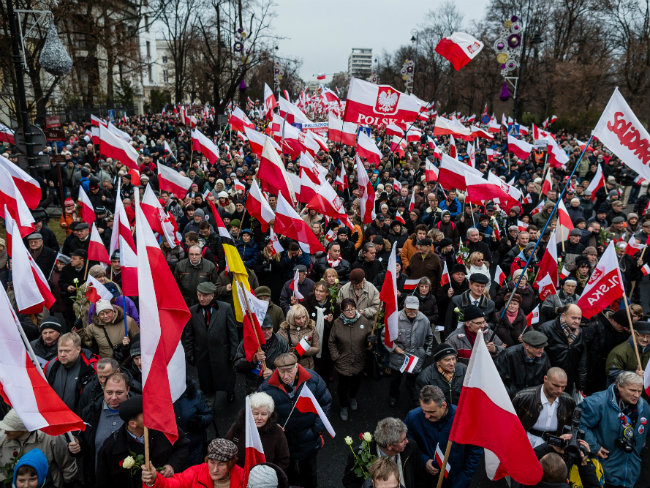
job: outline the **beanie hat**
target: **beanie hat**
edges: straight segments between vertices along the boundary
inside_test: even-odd
[[[41,332],[45,329],[51,329],[59,332],[60,334],[62,331],[62,325],[58,318],[54,316],[50,316],[42,322],[39,326],[39,331]]]
[[[271,466],[260,464],[253,467],[250,472],[248,482],[248,488],[278,488],[278,477],[276,472]]]
[[[113,308],[112,304],[108,300],[100,299],[96,304],[96,313],[99,315],[100,312],[107,310],[112,310]]]

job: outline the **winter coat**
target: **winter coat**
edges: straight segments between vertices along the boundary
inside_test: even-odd
[[[450,381],[439,371],[436,363],[431,364],[422,370],[418,376],[416,382],[416,388],[419,392],[425,385],[430,385],[439,387],[445,395],[446,400],[449,405],[457,405],[459,400],[467,367],[464,363],[457,362],[455,368],[454,373]]]
[[[174,275],[184,299],[189,306],[196,304],[198,302],[197,293],[197,287],[200,282],[212,282],[216,284],[217,280],[217,271],[214,263],[202,257],[200,262],[196,266],[192,265],[188,258],[179,261],[174,270]]]
[[[297,377],[294,388],[289,391],[281,381],[277,370],[261,385],[259,390],[268,394],[273,398],[278,416],[278,423],[283,426],[286,421],[285,432],[291,454],[292,461],[299,461],[306,458],[320,449],[323,445],[323,435],[327,430],[317,414],[308,412],[303,413],[296,409],[291,413],[302,389],[307,386],[327,416],[330,411],[332,398],[323,379],[314,371],[306,369],[298,365]]]
[[[548,356],[552,366],[556,366],[562,368],[567,374],[568,379],[567,386],[567,392],[572,393],[574,383],[577,391],[583,391],[586,385],[587,367],[587,349],[584,342],[584,334],[581,328],[579,334],[572,344],[568,344],[568,339],[561,327],[559,316],[555,320],[546,322],[540,325],[538,329],[548,337],[548,344],[545,348],[545,352]]]
[[[458,361],[468,365],[473,347],[473,345],[467,337],[464,325],[459,327],[451,334],[446,338],[445,342],[455,348],[458,354]],[[491,339],[496,348],[496,352],[491,354],[494,359],[505,350],[505,346],[497,334],[492,339],[493,333],[488,327],[484,331],[484,336],[486,343]]]
[[[405,241],[400,254],[402,265],[402,269],[405,269],[409,266],[411,258],[418,252],[416,245],[416,238],[415,234],[413,234]]]
[[[236,244],[237,249],[244,263],[247,267],[252,267],[256,264],[258,257],[259,252],[257,244],[251,239],[247,244],[242,240],[238,240]]]
[[[164,478],[159,472],[152,488],[211,488],[213,484],[207,463],[204,463],[192,466],[180,473],[176,473],[170,478]],[[229,488],[246,488],[244,484],[245,473],[244,469],[237,465],[234,465],[230,472],[230,481]],[[140,486],[146,486],[142,482]]]
[[[355,290],[350,282],[342,286],[339,292],[337,303],[340,305],[343,299],[348,298],[352,299],[355,302],[357,310],[365,317],[373,320],[379,306],[379,292],[375,286],[366,279],[363,283],[363,287],[359,290]]]
[[[516,412],[525,430],[528,431],[535,425],[542,411],[543,407],[541,400],[541,393],[542,385],[526,388],[517,392],[512,401]],[[572,397],[568,394],[563,392],[558,399],[558,404],[556,412],[557,418],[557,428],[553,435],[561,435],[564,426],[571,423],[571,419],[576,405]]]
[[[131,298],[121,295],[116,298],[114,302],[112,301],[113,305],[115,305],[124,309],[126,303],[126,310],[127,316],[132,317],[138,325],[140,325],[139,316],[138,310],[135,304]],[[88,314],[88,323],[91,323],[96,308],[94,303],[91,303],[89,307]]]
[[[495,329],[497,334],[506,346],[509,347],[519,344],[519,337],[523,332],[527,325],[526,317],[521,308],[520,308],[514,321],[510,323],[506,314],[505,313],[501,319],[501,312],[499,312]]]
[[[608,385],[614,383],[619,374],[626,371],[636,371],[638,367],[638,363],[634,349],[632,337],[629,337],[626,341],[613,348],[607,358],[605,369],[607,373],[607,377]],[[637,347],[639,352],[639,356],[641,360],[641,366],[644,372],[650,356],[650,345],[643,348],[637,342]]]
[[[232,308],[234,306],[232,290],[234,274],[223,271],[218,274],[215,283],[217,288],[216,290],[215,297],[221,301],[228,303]],[[246,268],[248,275],[248,280],[251,290],[256,289],[259,285],[259,281],[254,271],[250,268]],[[228,285],[231,285],[231,290],[228,290]]]
[[[119,363],[128,356],[129,346],[123,346],[122,341],[125,336],[125,329],[124,312],[122,308],[113,304],[114,318],[108,325],[102,322],[97,314],[92,315],[92,321],[85,330],[85,344],[89,347],[96,343],[100,358],[115,358]],[[127,315],[126,320],[126,327],[128,336],[131,340],[140,333],[140,329],[134,319]]]
[[[438,323],[438,308],[435,296],[431,291],[424,296],[420,295],[416,287],[416,291],[414,294],[418,299],[420,303],[419,307],[419,311],[425,315],[431,324],[432,328]]]
[[[246,358],[243,341],[239,343],[236,355],[234,365],[236,371],[245,375],[247,391],[255,392],[259,386],[264,381],[263,377],[256,373],[255,369],[262,366],[254,359],[249,362]],[[274,361],[279,355],[284,353],[289,352],[289,346],[285,339],[274,333],[271,338],[264,344],[261,347],[266,356],[266,367],[272,370],[274,369]]]
[[[185,432],[189,442],[189,450],[187,462],[188,465],[200,464],[204,458],[207,445],[207,429],[213,422],[213,417],[212,410],[202,393],[193,381],[188,380],[186,389],[179,399],[173,404],[178,428]]]
[[[339,317],[334,320],[330,333],[328,343],[330,354],[336,370],[340,375],[347,376],[353,376],[361,373],[364,367],[368,343],[367,339],[372,329],[372,324],[369,319],[359,316],[355,322],[351,324],[345,324],[343,320]]]
[[[345,259],[341,257],[339,263],[335,266],[330,265],[327,260],[327,255],[325,255],[316,259],[316,260],[312,269],[311,277],[316,282],[322,278],[324,273],[327,269],[332,268],[337,271],[339,280],[342,284],[347,282],[349,278],[348,278],[351,268],[350,263]]]
[[[77,412],[80,398],[84,389],[91,381],[96,374],[96,364],[99,358],[86,349],[83,348],[79,356],[80,366],[79,374],[77,378],[75,393],[75,400],[74,405],[68,405],[72,410]],[[57,356],[46,364],[43,371],[48,382],[51,386],[54,384],[59,369],[63,367],[59,361]],[[63,394],[56,392],[61,396]]]
[[[258,430],[266,461],[274,464],[285,470],[289,467],[290,461],[290,453],[286,437],[282,428],[277,422],[277,416],[272,413],[266,424],[260,428]],[[246,441],[244,427],[238,421],[230,427],[224,438],[231,440],[237,445],[240,454],[237,461],[238,466],[244,467],[246,458]]]
[[[293,278],[284,283],[280,296],[279,305],[282,309],[285,315],[286,315],[289,310],[291,306],[291,298],[293,295],[293,291],[290,286],[293,282]],[[298,291],[305,297],[309,296],[313,291],[315,284],[309,277],[305,277],[304,281],[298,285]]]
[[[404,310],[401,310],[398,315],[398,335],[394,342],[395,347],[399,346],[403,350],[405,354],[397,354],[394,348],[390,353],[389,358],[389,362],[391,369],[399,371],[405,359],[406,354],[417,357],[418,360],[413,371],[413,375],[419,373],[422,369],[426,357],[430,356],[431,352],[431,348],[435,340],[429,321],[423,313],[419,312],[413,321],[408,318]]]
[[[51,346],[47,346],[43,341],[41,337],[30,342],[32,348],[37,357],[44,359],[45,361],[49,361],[53,359],[57,356],[58,352],[58,342],[54,342]]]
[[[621,421],[618,417],[621,412],[614,392],[615,384],[605,390],[598,392],[586,398],[580,405],[582,412],[580,428],[585,430],[585,439],[588,443],[592,453],[598,452],[602,446],[609,451],[608,457],[600,460],[604,470],[607,484],[613,486],[623,486],[627,488],[633,488],[639,476],[641,468],[641,453],[647,437],[648,429],[648,424],[643,425],[640,419],[650,417],[650,409],[645,399],[639,398],[637,405],[638,413],[637,421],[634,425],[634,436],[631,442],[633,448],[632,452],[628,453],[616,446],[616,440],[622,437],[622,426]]]
[[[459,285],[450,275],[450,283],[440,287],[438,292],[436,294],[436,299],[439,312],[439,323],[444,323],[446,316],[446,311],[450,304],[451,299],[448,295],[448,291],[450,287],[453,288],[454,292],[453,296],[459,295],[468,290],[469,286],[468,280],[466,279]]]
[[[495,359],[495,364],[510,396],[512,397],[519,391],[525,388],[536,386],[542,383],[545,375],[551,365],[546,353],[543,353],[541,357],[535,358],[531,361],[527,360],[523,343],[506,348],[507,349]]]
[[[550,294],[542,303],[540,307],[540,322],[543,322],[555,319],[557,315],[557,309],[565,305],[575,304],[579,298],[578,294],[566,295],[563,289],[560,289],[557,294]]]
[[[445,335],[448,336],[454,332],[458,328],[459,324],[458,316],[453,309],[458,308],[462,311],[467,306],[471,304],[470,291],[468,290],[459,295],[455,295],[451,297],[450,304],[447,308],[445,322]],[[490,328],[493,328],[496,321],[495,302],[483,295],[481,295],[479,299],[479,307],[483,312]]]
[[[417,279],[427,276],[431,281],[431,292],[435,294],[440,286],[440,280],[442,273],[442,263],[438,255],[432,252],[423,253],[419,252],[412,256],[407,267],[404,268],[410,279]]]
[[[321,349],[321,338],[316,330],[314,320],[308,319],[308,326],[301,328],[291,325],[286,321],[282,323],[278,332],[278,336],[284,339],[288,343],[290,352],[295,352],[300,359],[300,364],[304,367],[310,369],[314,369],[314,357]],[[304,337],[311,346],[301,356],[294,350]]]
[[[385,271],[384,265],[376,259],[369,261],[364,259],[356,261],[352,266],[351,269],[362,269],[365,274],[365,278],[368,282],[375,283],[376,279],[381,273]]]
[[[526,316],[534,309],[538,302],[538,295],[531,286],[527,284],[524,288],[517,288],[516,294],[521,297],[520,308],[523,312]],[[498,310],[502,309],[507,302],[505,295],[513,291],[516,284],[517,280],[512,280],[499,289],[494,299],[496,309]]]
[[[182,341],[186,357],[189,363],[197,367],[200,389],[207,394],[217,391],[233,391],[235,378],[232,367],[238,344],[238,339],[234,316],[231,306],[224,302],[213,300],[209,324],[207,326],[202,307],[198,304],[190,307],[191,316],[183,332]]]

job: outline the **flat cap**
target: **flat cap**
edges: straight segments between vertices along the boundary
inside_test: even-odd
[[[295,354],[287,352],[279,355],[275,360],[274,364],[276,368],[290,367],[296,364],[298,360]]]
[[[307,272],[307,269],[305,265],[299,264],[295,266],[294,265],[293,271],[303,272]]]
[[[34,240],[43,239],[43,237],[41,233],[37,232],[33,232],[26,237],[27,240]]]
[[[625,221],[624,217],[620,216],[617,216],[612,219],[612,223],[615,224],[624,223]]]
[[[472,282],[482,284],[488,284],[489,282],[489,278],[483,274],[481,273],[474,273],[469,276],[469,281]]]
[[[254,291],[255,295],[259,298],[264,297],[270,297],[271,295],[271,291],[269,287],[265,286],[258,286]]]
[[[227,439],[222,438],[212,439],[207,450],[207,459],[223,462],[227,462],[236,458],[238,454],[238,449],[236,444]]]
[[[207,282],[202,282],[198,284],[197,289],[198,292],[205,294],[212,294],[216,293],[216,286],[214,283],[205,281]]]
[[[523,334],[522,339],[523,342],[533,347],[544,347],[548,345],[548,341],[547,336],[543,333],[536,330],[529,330]]]
[[[569,236],[577,236],[581,237],[582,235],[582,231],[576,227],[569,232]]]

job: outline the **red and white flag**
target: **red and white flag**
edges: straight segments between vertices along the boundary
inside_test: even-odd
[[[185,390],[185,357],[180,341],[183,330],[191,315],[166,260],[138,203],[136,211],[137,259],[137,278],[140,302],[140,311],[141,325],[140,331],[143,393],[143,419],[145,427],[161,431],[172,444],[178,439],[178,434],[173,403]]]
[[[442,154],[441,163],[439,171],[439,182],[441,186],[447,190],[456,189],[463,190],[463,191],[467,189],[466,178],[466,174],[470,174],[481,180],[483,175],[477,170],[445,154]]]
[[[128,142],[117,136],[107,128],[100,124],[99,128],[100,152],[103,155],[118,160],[132,170],[139,179],[139,170],[138,161],[139,155],[135,148]]]
[[[0,123],[0,143],[6,142],[10,144],[15,144],[15,132],[4,124]]]
[[[447,135],[452,136],[456,136],[462,139],[468,140],[472,138],[471,130],[463,125],[459,120],[453,120],[440,116],[438,116],[435,123],[433,135],[438,136]]]
[[[367,135],[365,131],[361,131],[358,136],[357,151],[358,156],[366,159],[371,165],[376,166],[380,164],[382,156],[381,151],[377,147],[374,141],[371,137]]]
[[[560,237],[557,241],[561,242],[568,239],[570,231],[574,229],[574,225],[563,201],[561,199],[558,204],[557,212],[558,218],[556,229],[558,232]]]
[[[273,111],[278,105],[277,101],[271,88],[265,83],[264,86],[264,107],[267,119],[270,120],[272,117]]]
[[[489,132],[486,131],[477,126],[472,125],[470,128],[472,137],[476,139],[477,138],[482,138],[492,140],[494,139],[494,135]]]
[[[301,391],[295,404],[295,408],[302,413],[314,413],[319,417],[326,429],[333,439],[336,435],[334,430],[325,413],[311,391],[306,381],[302,386]]]
[[[79,201],[81,209],[81,215],[82,221],[88,223],[88,225],[92,226],[96,219],[96,217],[92,203],[81,185],[79,188]]]
[[[542,185],[542,193],[546,196],[548,196],[548,192],[551,191],[552,187],[552,178],[550,168],[546,173],[546,175]]]
[[[637,239],[633,234],[627,243],[625,251],[627,255],[634,256],[638,252],[642,250],[646,246],[642,242]]]
[[[549,167],[560,168],[564,169],[569,161],[569,157],[561,146],[554,140],[548,142],[547,150],[548,158]]]
[[[322,245],[311,229],[291,206],[282,194],[279,194],[277,202],[274,227],[274,231],[279,234],[289,237],[297,241],[303,251],[308,254],[313,254],[318,251],[325,251]]]
[[[448,270],[447,263],[446,265],[446,260],[443,260],[443,272],[442,272],[440,285],[441,287],[446,285],[450,283],[450,276]]]
[[[125,242],[124,238],[120,236],[120,263],[122,279],[122,294],[125,296],[138,296],[138,277],[137,273],[138,259],[135,251]]]
[[[404,360],[400,368],[400,373],[413,373],[418,362],[418,358],[414,355],[404,354]]]
[[[292,202],[296,201],[294,189],[286,172],[284,163],[268,138],[265,142],[257,175],[261,182],[261,186],[263,190],[277,195],[283,194],[285,198]]]
[[[119,196],[120,194],[121,182],[118,181],[118,185],[116,194],[114,218],[109,250],[109,255],[112,256],[115,250],[120,248],[119,236],[123,237],[126,243],[134,250],[136,249],[128,218],[121,199]]]
[[[321,72],[316,75],[316,79],[321,81],[326,79],[326,74]]]
[[[438,442],[436,446],[435,455],[435,460],[438,465],[439,469],[441,467],[444,461],[444,454]],[[447,478],[449,473],[451,469],[451,467],[449,463],[448,462],[445,466],[444,478]]]
[[[563,265],[560,274],[560,280],[563,280],[570,276],[570,272],[567,268],[566,265]]]
[[[205,156],[212,165],[218,162],[220,155],[219,149],[215,143],[197,129],[194,129],[191,134],[191,139],[192,149],[199,152]]]
[[[276,235],[273,230],[273,228],[269,228],[269,238],[271,243],[272,255],[274,255],[280,253],[284,251],[284,249]]]
[[[254,356],[266,342],[260,324],[263,323],[267,312],[269,303],[256,297],[251,291],[240,285],[237,279],[235,285],[239,301],[242,307],[243,317],[243,344],[245,357],[251,363]]]
[[[387,265],[386,273],[380,293],[380,299],[384,304],[384,321],[385,325],[384,334],[384,343],[389,349],[393,349],[393,342],[397,339],[398,333],[398,315],[397,291],[396,246],[393,246]]]
[[[183,199],[192,184],[192,180],[169,167],[159,162],[157,166],[158,170],[158,177],[159,187],[161,191],[167,191],[173,194],[180,199]]]
[[[356,141],[358,129],[358,125],[350,122],[344,122],[335,115],[334,113],[330,112],[328,117],[328,139],[333,142],[350,146],[356,146]]]
[[[318,174],[320,182],[318,186],[318,190],[314,196],[309,201],[306,206],[306,208],[314,210],[323,215],[335,219],[347,220],[347,213],[341,199],[323,174]]]
[[[649,273],[650,275],[650,264],[649,266],[647,263],[641,267],[641,271],[644,276],[647,276]]]
[[[388,85],[378,85],[351,77],[343,120],[361,125],[384,126],[394,123],[408,124],[415,121],[419,115],[421,105],[414,96],[403,93]]]
[[[593,179],[591,181],[585,190],[585,192],[591,192],[590,198],[592,202],[596,200],[596,194],[599,189],[605,187],[605,179],[603,171],[601,165],[597,163],[597,169]]]
[[[427,159],[425,162],[425,182],[431,182],[438,181],[439,171],[438,167],[435,166],[432,162]]]
[[[526,230],[529,226],[529,224],[523,221],[519,220],[517,220],[518,231],[521,232]]]
[[[506,279],[506,274],[504,273],[499,265],[497,265],[494,276],[493,281],[499,285],[499,286],[503,285],[503,284]]]
[[[526,317],[526,319],[527,327],[531,327],[533,325],[537,323],[539,323],[540,318],[539,313],[539,303]]]
[[[111,263],[109,255],[97,229],[95,223],[91,223],[91,228],[90,237],[88,247],[87,259],[90,261],[96,261],[104,263],[110,265]]]
[[[386,127],[385,131],[385,135],[390,136],[392,136],[403,137],[405,134],[404,130],[396,124],[392,123],[387,126]]]
[[[85,430],[85,424],[73,411],[69,409],[48,383],[40,370],[34,365],[27,352],[19,331],[22,327],[16,315],[4,288],[0,286],[0,394],[5,402],[13,408],[23,423],[26,431],[32,432],[40,430],[51,436],[57,436],[70,431]]]
[[[107,126],[108,130],[114,134],[121,139],[129,143],[133,140],[132,139],[130,135],[116,127],[111,121],[109,121]]]
[[[255,126],[246,115],[239,107],[236,107],[231,114],[228,120],[228,124],[236,131],[244,132],[244,127],[248,127],[254,130]]]
[[[299,356],[303,356],[310,348],[311,347],[309,343],[306,338],[303,337],[300,341],[296,346],[295,350],[298,355]]]
[[[541,201],[540,201],[536,207],[531,210],[531,217],[542,211],[545,204],[545,201],[543,200]]]
[[[465,198],[465,202],[480,204],[489,200],[499,199],[501,201],[506,201],[511,197],[504,191],[500,185],[484,179],[474,173],[469,172],[465,172],[465,179],[467,194]]]
[[[34,231],[34,219],[24,199],[20,190],[16,185],[9,172],[4,168],[0,168],[0,217],[6,219],[5,208],[7,208],[19,229],[20,235],[22,238]]]
[[[286,124],[292,124],[297,123],[308,124],[313,123],[299,108],[289,101],[289,99],[281,96],[279,98],[279,113],[281,117],[286,118]]]
[[[635,115],[617,88],[616,88],[602,114],[600,119],[593,132],[594,136],[598,138],[601,142],[623,162],[646,180],[650,180],[650,160],[647,149],[650,144],[650,135]]]
[[[11,259],[14,295],[19,313],[27,315],[40,313],[45,308],[50,309],[56,301],[50,289],[47,279],[27,249],[20,235],[19,230],[12,216],[5,205],[4,210],[5,227],[7,234],[7,240],[10,245],[7,249]]]
[[[548,275],[557,287],[558,264],[556,230],[554,229],[551,233],[547,246],[538,267],[538,271],[537,275],[540,279],[535,282],[539,285],[541,279]]]
[[[275,217],[275,213],[272,209],[266,198],[261,191],[255,179],[253,179],[246,201],[246,208],[250,215],[254,217],[260,224],[262,231],[265,232],[269,229],[269,224]]]
[[[543,472],[524,429],[516,413],[508,394],[485,343],[483,332],[479,330],[473,347],[449,438],[453,442],[478,446],[485,449],[485,466],[488,477],[493,481],[508,475],[522,485],[535,485],[541,481]],[[489,422],[476,422],[476,418],[488,418]]]
[[[304,296],[300,293],[299,288],[299,272],[297,269],[294,274],[294,277],[292,281],[289,285],[289,287],[292,291],[292,296],[299,300],[303,300]]]
[[[250,471],[253,467],[266,461],[263,445],[254,419],[250,402],[250,396],[247,395],[245,401],[245,414],[246,418],[245,423],[245,479],[242,486],[248,486],[247,482]]]
[[[403,286],[404,290],[409,291],[415,290],[418,286],[420,281],[420,277],[416,279],[406,279]]]
[[[393,181],[393,187],[394,191],[398,193],[401,191],[402,185],[400,181],[398,179],[394,178]]]
[[[414,210],[415,206],[415,191],[412,191],[411,198],[409,203],[408,210],[410,212]]]
[[[435,48],[435,51],[449,61],[457,72],[480,53],[484,46],[482,42],[467,33],[459,32],[454,32],[451,36],[441,39]]]
[[[545,300],[549,295],[553,295],[557,294],[557,288],[555,284],[557,281],[555,277],[551,278],[550,274],[545,274],[541,279],[537,281],[539,288],[539,293],[540,301]]]
[[[526,142],[522,140],[516,138],[511,135],[508,135],[508,150],[514,154],[519,158],[525,161],[529,156],[533,149],[533,145]]]
[[[582,310],[582,314],[584,318],[589,319],[606,308],[617,299],[623,296],[623,283],[619,265],[615,250],[614,241],[610,242],[595,268],[584,289],[582,294],[578,300],[577,304]]]
[[[95,303],[101,299],[106,300],[110,302],[113,298],[112,293],[98,280],[89,274],[87,278],[87,282],[85,284],[86,289],[85,296],[90,302]]]
[[[412,127],[407,130],[406,135],[406,140],[408,143],[413,142],[418,142],[420,141],[422,136],[422,132],[418,129]]]
[[[276,151],[280,151],[280,147],[274,140],[263,133],[257,131],[249,128],[245,126],[245,133],[249,143],[251,150],[256,156],[261,157],[266,140],[270,140],[272,145]]]
[[[349,187],[349,183],[347,177],[345,169],[345,165],[343,162],[340,167],[340,171],[338,173],[336,177],[335,183],[334,183],[337,190],[342,192]]]
[[[41,188],[39,183],[31,176],[19,167],[0,154],[0,168],[4,169],[11,177],[16,187],[23,198],[27,206],[31,209],[35,209],[39,204],[41,200]]]
[[[376,216],[375,209],[375,192],[364,166],[357,154],[356,158],[358,189],[359,189],[360,207],[362,222],[364,224],[368,224],[374,220]]]

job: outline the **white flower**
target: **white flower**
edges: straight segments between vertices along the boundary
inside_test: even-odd
[[[125,469],[132,469],[135,464],[135,459],[131,456],[127,456],[123,461],[122,467]]]
[[[363,435],[363,440],[367,442],[371,442],[372,440],[372,434],[371,436],[370,432],[364,432]]]
[[[457,306],[455,309],[454,307],[454,312],[458,314],[459,312],[460,314],[460,310]]]
[[[79,279],[78,278],[74,278],[73,281],[73,282],[75,285],[79,283]]]
[[[350,436],[346,436],[344,440],[347,445],[350,446],[352,445],[353,441],[353,440]]]

